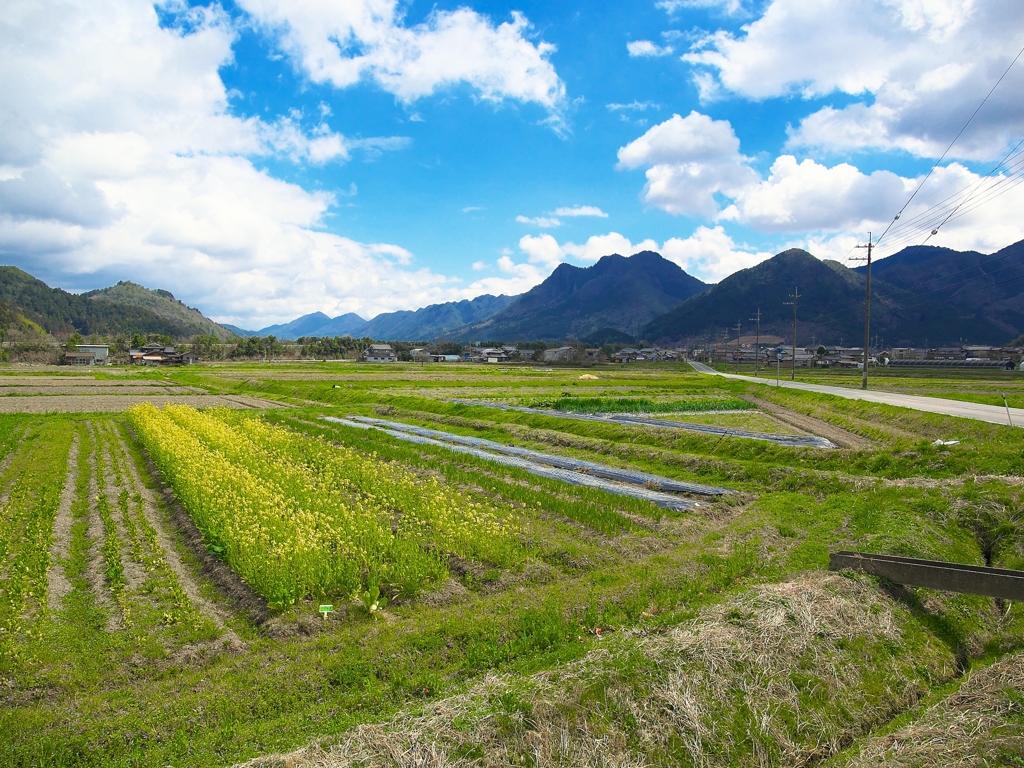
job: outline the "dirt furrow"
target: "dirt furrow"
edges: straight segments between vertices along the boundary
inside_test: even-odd
[[[868,439],[820,419],[802,414],[780,405],[754,396],[746,396],[742,398],[755,405],[766,415],[782,423],[812,435],[824,437],[841,447],[859,450],[867,450],[875,447],[875,443]]]
[[[68,465],[65,485],[61,495],[54,526],[54,537],[50,552],[50,566],[47,572],[48,588],[48,607],[51,614],[58,610],[64,597],[71,591],[72,586],[66,575],[62,564],[69,555],[72,524],[73,520],[71,507],[75,496],[79,439],[76,433],[68,455]]]
[[[159,509],[159,504],[152,490],[143,482],[137,466],[131,455],[122,435],[117,433],[117,443],[125,459],[124,463],[127,476],[127,483],[130,494],[138,493],[143,498],[143,514],[156,533],[156,537],[165,561],[177,579],[180,586],[197,610],[215,624],[229,642],[233,645],[242,643],[241,639],[226,624],[231,617],[229,613],[202,595],[199,585],[188,567],[181,561],[172,538],[168,532]]]

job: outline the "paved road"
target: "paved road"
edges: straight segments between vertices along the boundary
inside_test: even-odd
[[[916,410],[984,421],[1004,425],[1008,425],[1008,415],[1005,407],[923,396],[902,394],[871,390],[864,390],[783,380],[777,385],[775,380],[719,372],[703,364],[691,361],[690,365],[698,372],[758,383],[768,386],[777,386],[834,395],[841,397],[898,406]],[[1024,427],[1024,408],[1009,408],[1014,427]]]

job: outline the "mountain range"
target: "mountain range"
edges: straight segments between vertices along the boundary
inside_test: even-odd
[[[321,312],[305,315],[286,324],[272,325],[254,332],[229,326],[236,334],[244,336],[261,336],[274,335],[278,338],[292,340],[304,337],[344,336],[365,337],[382,340],[432,341],[460,328],[486,319],[508,306],[517,297],[484,295],[472,299],[432,305],[414,311],[406,310],[380,314],[368,321],[353,313],[332,318]]]
[[[755,314],[760,313],[760,332],[790,338],[795,294],[798,343],[862,343],[866,267],[848,268],[835,261],[820,260],[803,250],[791,249],[709,286],[654,252],[642,252],[629,257],[611,254],[586,268],[561,263],[546,280],[520,296],[487,296],[383,314],[367,320],[351,312],[334,318],[318,312],[254,332],[214,322],[162,290],[151,290],[130,282],[78,295],[52,288],[20,269],[0,266],[0,328],[63,334],[159,333],[178,338],[210,333],[225,341],[237,336],[273,334],[281,339],[348,335],[386,341],[558,341],[572,339],[595,345],[610,343],[674,343],[732,336],[738,322],[744,336],[755,330]],[[1003,344],[1024,333],[1024,244],[1024,240],[990,255],[926,246],[907,248],[872,265],[872,337],[893,346],[940,346],[964,342]]]
[[[872,337],[894,346],[951,345],[962,341],[1002,344],[1024,332],[1024,268],[1019,257],[1024,256],[1024,240],[989,256],[940,248],[907,248],[872,265]],[[738,321],[749,332],[755,329],[754,315],[760,310],[760,331],[790,338],[793,321],[793,293],[797,293],[797,334],[799,342],[863,344],[866,266],[852,270],[834,261],[823,261],[800,249],[790,249],[749,269],[741,270],[646,325],[639,336],[651,343],[728,336]]]

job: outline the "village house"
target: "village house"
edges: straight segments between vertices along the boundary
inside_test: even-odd
[[[64,364],[68,365],[81,366],[106,365],[109,361],[109,345],[78,344],[74,350],[67,351],[64,356]]]
[[[173,365],[189,365],[197,363],[200,359],[199,354],[192,352],[178,352],[175,347],[155,342],[150,342],[139,348],[129,349],[129,360],[131,364],[152,366]]]
[[[577,362],[578,354],[575,348],[570,346],[557,347],[559,348],[544,350],[542,361],[550,363],[570,363]]]
[[[370,344],[363,353],[363,358],[366,362],[383,363],[392,363],[397,361],[397,356],[392,347],[388,344]]]

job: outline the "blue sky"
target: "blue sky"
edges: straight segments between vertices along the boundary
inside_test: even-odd
[[[0,28],[0,250],[5,260],[68,290],[86,290],[126,279],[166,289],[217,319],[254,328],[309,312],[373,314],[490,293],[518,293],[541,281],[562,261],[584,266],[609,253],[653,248],[709,283],[795,245],[824,258],[846,258],[854,244],[884,229],[1024,43],[1024,23],[1016,3],[1005,0],[669,0],[622,3],[399,3],[388,0],[238,0],[234,4],[48,1],[14,0]],[[990,251],[1022,238],[1021,195],[1010,172],[993,161],[1024,134],[1024,63],[1016,65],[920,192],[880,254],[919,242]],[[999,191],[928,239],[931,218],[913,219],[950,194],[990,189]]]

